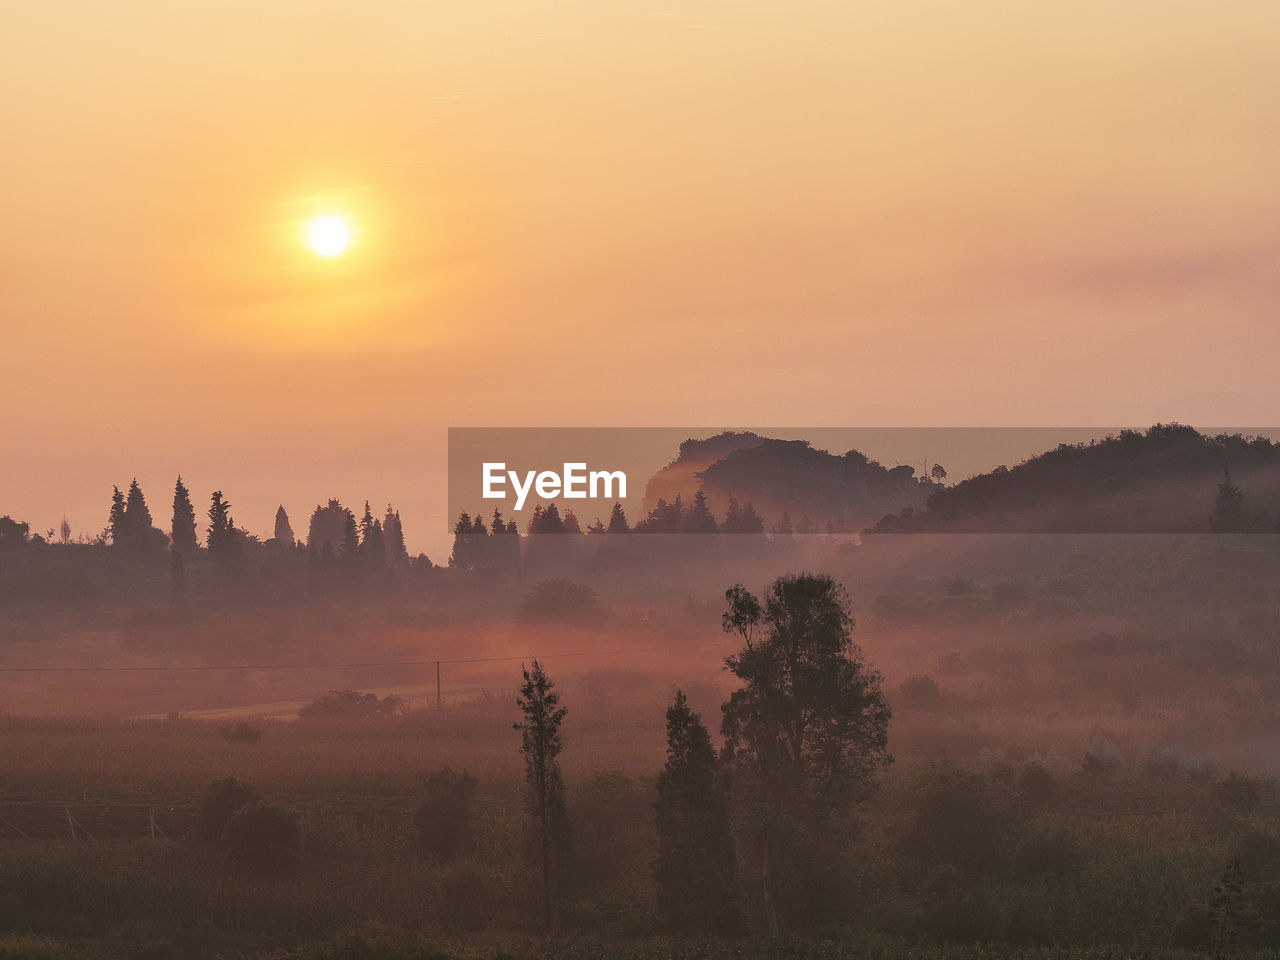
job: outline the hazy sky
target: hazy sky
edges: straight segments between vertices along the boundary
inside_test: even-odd
[[[67,514],[77,534],[104,527],[111,485],[138,476],[163,527],[179,470],[200,500],[223,488],[239,522],[265,534],[282,500],[301,534],[312,506],[330,496],[400,505],[412,546],[440,552],[446,428],[451,425],[992,425],[1136,423],[1280,424],[1277,382],[1280,214],[1280,6],[1272,1],[1199,2],[702,2],[214,3],[17,1],[0,6],[0,319],[7,355],[0,381],[0,509],[45,530]],[[322,261],[303,246],[304,221],[323,211],[346,215],[357,236],[344,257]]]

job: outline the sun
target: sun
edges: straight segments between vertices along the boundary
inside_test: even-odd
[[[333,258],[343,253],[350,243],[350,231],[346,223],[340,217],[328,215],[319,217],[312,221],[308,234],[308,242],[313,251],[322,257]]]

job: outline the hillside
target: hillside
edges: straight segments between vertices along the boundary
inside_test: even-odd
[[[1087,444],[1061,445],[1010,468],[1003,467],[933,491],[924,510],[904,510],[881,519],[870,532],[1025,533],[1198,533],[1211,531],[1216,498],[1226,470],[1245,501],[1221,532],[1273,532],[1280,507],[1280,446],[1265,438],[1236,435],[1207,436],[1186,425],[1155,425],[1144,433],[1130,430]]]

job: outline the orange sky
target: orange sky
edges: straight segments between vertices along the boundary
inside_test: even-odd
[[[101,530],[112,485],[139,476],[163,525],[174,474],[181,471],[199,499],[221,486],[241,523],[265,534],[282,500],[302,533],[311,507],[328,496],[400,504],[412,545],[439,553],[448,425],[911,424],[1280,423],[1277,231],[1280,214],[1280,7],[1272,2],[1197,3],[711,2],[692,4],[557,2],[199,4],[21,1],[0,7],[0,321],[8,354],[0,384],[0,509],[45,530],[67,514],[76,533]],[[324,262],[302,248],[302,222],[324,208],[344,211],[359,233],[346,256]]]

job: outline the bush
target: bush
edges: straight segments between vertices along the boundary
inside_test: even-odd
[[[259,800],[259,794],[249,785],[232,777],[213,782],[204,792],[200,802],[200,809],[197,826],[199,835],[207,841],[216,842],[220,840],[227,825],[235,813],[246,804]]]
[[[298,862],[301,852],[301,831],[296,815],[281,807],[256,801],[241,807],[229,820],[222,834],[222,846],[239,861],[263,873],[277,873],[289,869]]]
[[[448,862],[470,853],[472,846],[472,811],[477,784],[477,779],[466,772],[459,774],[446,767],[429,776],[426,781],[426,796],[415,812],[414,820],[417,833],[417,852],[419,858]]]
[[[551,579],[534,583],[521,600],[515,617],[518,621],[528,623],[545,623],[552,622],[587,626],[599,623],[604,617],[604,610],[594,589],[588,585],[564,579]]]
[[[970,875],[998,873],[1003,857],[1004,822],[984,778],[976,774],[958,771],[946,770],[924,777],[919,786],[915,809],[901,842],[905,852],[925,864],[950,866]]]
[[[255,743],[261,740],[264,731],[245,722],[241,722],[233,726],[225,726],[219,727],[218,732],[223,739],[237,743]]]
[[[364,720],[394,716],[405,711],[406,703],[404,698],[392,694],[379,700],[376,694],[356,691],[349,688],[344,690],[332,690],[299,710],[299,717],[305,719],[344,720]]]
[[[1260,791],[1258,781],[1233,770],[1228,776],[1213,785],[1211,795],[1213,802],[1220,806],[1242,813],[1251,813],[1256,809],[1260,801]]]

